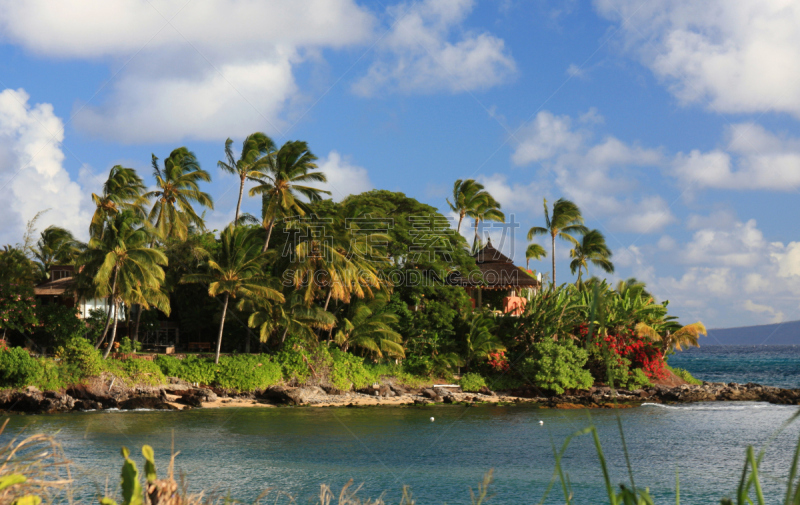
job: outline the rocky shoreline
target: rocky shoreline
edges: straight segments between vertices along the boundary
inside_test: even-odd
[[[790,390],[750,383],[744,384],[705,383],[701,385],[657,386],[641,390],[631,391],[621,389],[614,391],[607,387],[594,387],[588,390],[568,391],[561,395],[547,395],[535,388],[494,392],[486,388],[476,393],[462,391],[456,386],[440,385],[418,389],[413,389],[387,382],[354,391],[341,391],[327,386],[274,386],[262,391],[244,393],[190,384],[172,377],[170,383],[162,386],[141,386],[130,388],[99,378],[85,384],[74,386],[62,391],[41,391],[33,387],[20,390],[0,390],[0,410],[12,413],[51,413],[102,410],[183,410],[193,408],[303,406],[318,407],[352,407],[386,405],[390,406],[444,404],[477,405],[486,404],[526,404],[543,408],[615,408],[634,407],[646,403],[680,404],[698,402],[725,401],[756,401],[788,405],[800,405],[800,389]]]

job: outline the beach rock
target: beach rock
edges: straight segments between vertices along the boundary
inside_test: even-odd
[[[82,411],[95,410],[102,410],[102,405],[97,402],[93,400],[85,399],[87,400],[76,400],[74,404],[74,410]]]
[[[394,392],[396,396],[402,396],[408,394],[408,389],[401,385],[393,384],[389,384],[389,387],[393,393]]]
[[[158,405],[162,404],[163,402],[160,396],[136,396],[123,401],[119,403],[119,408],[123,410],[150,409],[156,409]]]
[[[421,391],[421,395],[434,401],[434,402],[438,402],[442,400],[441,396],[433,389],[431,388],[426,388]]]
[[[345,394],[345,392],[331,385],[324,385],[320,387],[324,390],[325,394],[339,396]]]
[[[193,392],[184,395],[180,397],[177,401],[179,403],[193,407],[202,407],[204,397]]]

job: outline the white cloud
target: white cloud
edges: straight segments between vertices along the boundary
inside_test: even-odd
[[[764,239],[762,232],[757,228],[755,220],[751,219],[745,223],[737,222],[730,229],[710,228],[705,228],[698,230],[694,233],[691,241],[685,246],[682,257],[685,262],[692,264],[708,264],[729,266],[748,267],[756,265],[763,257],[768,245]]]
[[[776,135],[766,130],[760,125],[752,123],[730,125],[726,131],[727,143],[726,147],[706,152],[694,150],[687,154],[679,153],[674,160],[674,174],[689,188],[758,189],[789,191],[800,188],[800,139]]]
[[[786,319],[797,319],[799,315],[797,301],[800,296],[800,284],[796,281],[800,273],[800,242],[783,243],[766,241],[755,220],[726,222],[729,218],[719,219],[725,213],[716,213],[705,219],[696,216],[689,221],[708,224],[714,227],[696,229],[689,242],[676,244],[674,248],[650,255],[640,254],[639,249],[615,251],[614,259],[616,266],[631,270],[636,276],[646,280],[651,290],[658,298],[671,300],[670,308],[688,322],[701,320],[711,327],[729,327],[768,323]],[[674,274],[660,273],[671,268],[678,269]],[[655,275],[654,262],[659,263],[659,274]]]
[[[103,59],[112,62],[112,76],[104,102],[98,106],[91,104],[77,111],[76,124],[91,133],[126,142],[173,141],[185,138],[216,139],[232,136],[242,137],[254,131],[280,132],[286,107],[298,96],[293,74],[294,66],[303,61],[305,52],[313,52],[319,48],[336,48],[365,43],[374,33],[375,17],[352,0],[298,0],[291,2],[226,1],[188,4],[177,0],[156,0],[149,2],[126,0],[116,2],[67,0],[54,5],[44,1],[20,2],[0,0],[0,32],[5,40],[42,55],[78,59]]]
[[[340,201],[350,194],[357,194],[374,189],[374,187],[365,168],[351,164],[346,157],[342,157],[338,152],[334,150],[329,153],[326,159],[322,160],[319,164],[320,171],[324,172],[329,183],[319,185],[320,188],[325,189],[332,192],[332,197],[334,201]]]
[[[638,0],[595,0],[595,6],[602,16],[618,22],[629,46],[655,74],[666,81],[674,95],[684,102],[708,101],[711,109],[723,112],[749,112],[772,111],[787,112],[800,117],[800,45],[800,4],[791,0],[710,0],[702,2],[691,0],[657,0],[644,3]]]
[[[658,232],[673,221],[674,217],[666,201],[659,196],[644,194],[634,198],[628,195],[643,193],[639,190],[636,172],[649,167],[657,167],[663,165],[663,155],[659,149],[652,149],[628,144],[612,136],[605,137],[602,141],[592,142],[593,127],[602,123],[602,118],[594,108],[579,117],[583,128],[574,128],[570,116],[556,116],[547,111],[542,111],[528,124],[519,129],[515,136],[517,142],[511,159],[516,165],[540,164],[554,173],[557,185],[564,196],[576,202],[584,212],[586,219],[609,218],[609,224],[612,229],[644,233]]]
[[[784,321],[784,313],[770,306],[762,304],[758,304],[748,299],[744,302],[743,307],[745,310],[759,314],[764,314],[771,318],[770,323],[779,323]]]
[[[353,90],[360,95],[372,95],[383,89],[405,92],[428,92],[445,90],[453,93],[490,88],[506,81],[516,70],[515,62],[506,49],[504,41],[488,33],[480,33],[459,31],[455,37],[451,34],[466,18],[474,7],[474,0],[424,0],[388,7],[387,12],[392,29],[378,44],[379,59],[373,63],[366,74],[354,84]]]
[[[79,184],[71,180],[63,165],[64,156],[61,146],[64,136],[63,121],[54,114],[52,104],[37,104],[32,106],[28,103],[29,95],[23,90],[6,89],[0,93],[0,202],[0,219],[3,223],[0,233],[0,243],[16,243],[21,240],[25,224],[40,211],[50,209],[38,223],[39,230],[51,224],[65,227],[80,237],[85,238],[87,224],[91,215],[81,206],[86,200]]]

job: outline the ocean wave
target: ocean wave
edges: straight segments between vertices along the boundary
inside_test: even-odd
[[[666,409],[701,411],[731,411],[754,410],[770,408],[783,409],[795,407],[790,405],[780,405],[763,402],[707,402],[677,405],[667,405],[656,403],[644,402],[640,407],[654,407]]]

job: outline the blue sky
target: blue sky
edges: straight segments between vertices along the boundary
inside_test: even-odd
[[[701,6],[690,0],[597,0],[590,2],[427,0],[395,3],[348,0],[222,1],[211,4],[166,0],[0,2],[0,243],[18,243],[26,223],[38,210],[49,209],[39,223],[64,225],[84,238],[91,202],[110,166],[123,163],[148,173],[151,152],[163,159],[175,146],[188,145],[215,178],[209,189],[217,205],[206,217],[218,229],[232,219],[237,181],[215,169],[228,135],[238,143],[249,133],[263,130],[277,141],[305,139],[318,156],[336,197],[377,187],[400,191],[443,209],[454,179],[474,177],[484,183],[520,225],[511,251],[522,265],[526,228],[542,224],[542,199],[571,198],[582,207],[588,226],[605,232],[618,269],[611,279],[639,277],[687,323],[700,319],[714,328],[800,319],[800,197],[800,32],[800,5],[780,0],[710,0]],[[557,254],[560,282],[571,281],[565,243]],[[257,213],[258,202],[250,200],[244,208]],[[531,266],[549,272],[545,262]]]

